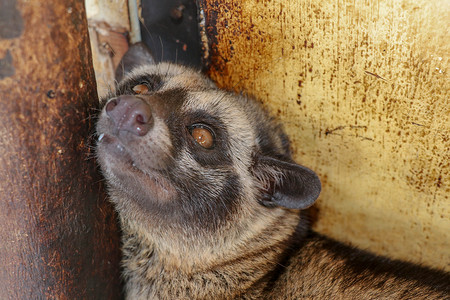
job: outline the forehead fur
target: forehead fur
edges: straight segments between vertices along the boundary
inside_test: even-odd
[[[213,82],[195,70],[184,66],[167,63],[161,63],[157,65],[146,65],[136,68],[126,76],[124,81],[141,76],[150,75],[155,75],[161,77],[165,84],[165,89],[182,88],[190,90],[197,90],[203,88],[216,88]]]

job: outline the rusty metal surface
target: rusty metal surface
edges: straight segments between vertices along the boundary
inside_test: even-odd
[[[205,22],[203,40],[209,54],[209,75],[222,87],[243,91],[257,97],[283,122],[292,142],[295,159],[318,172],[323,183],[323,191],[316,207],[317,221],[314,226],[317,230],[349,243],[392,257],[407,259],[450,270],[450,135],[449,20],[450,5],[448,1],[409,1],[405,0],[385,1],[265,1],[205,0],[200,2]]]
[[[83,3],[79,1],[26,1],[0,0],[0,215],[0,299],[117,299],[121,297],[121,288],[119,276],[119,263],[120,259],[118,229],[112,207],[106,200],[101,180],[87,143],[94,121],[91,117],[98,105]]]

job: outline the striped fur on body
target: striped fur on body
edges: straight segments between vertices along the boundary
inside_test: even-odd
[[[123,264],[127,299],[422,299],[448,299],[450,278],[448,274],[381,258],[340,244],[311,231],[303,211],[315,201],[320,191],[320,183],[315,173],[292,162],[287,138],[279,124],[266,114],[259,103],[242,95],[237,95],[218,89],[213,83],[198,72],[176,65],[164,63],[136,68],[118,85],[116,93],[109,96],[108,101],[130,95],[151,111],[151,122],[145,135],[134,132],[134,128],[124,128],[119,117],[113,121],[104,108],[99,118],[97,129],[100,138],[97,147],[98,159],[108,184],[109,194],[119,213],[123,231]],[[214,146],[209,149],[203,148],[192,138],[191,124],[203,124],[214,133]],[[149,92],[136,94],[133,87],[144,84]]]

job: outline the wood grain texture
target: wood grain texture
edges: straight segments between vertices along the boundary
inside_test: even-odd
[[[0,299],[117,299],[121,297],[119,270],[120,255],[118,229],[112,206],[107,202],[100,177],[88,143],[95,121],[91,116],[98,107],[83,1],[26,1],[0,0],[1,16],[8,15],[14,34],[5,30],[0,30],[0,239]]]
[[[296,160],[316,171],[322,180],[323,190],[316,207],[317,219],[314,226],[318,231],[354,245],[391,257],[400,258],[450,270],[450,108],[449,53],[449,1],[410,1],[406,0],[384,1],[307,1],[295,0],[260,1],[206,0],[200,2],[205,23],[204,30],[209,54],[208,73],[220,86],[254,95],[283,122],[292,142],[292,149]]]
[[[106,0],[85,0],[86,10],[91,46],[92,57],[97,83],[97,90],[99,97],[106,96],[110,91],[114,89],[115,77],[115,71],[123,55],[128,49],[128,42],[130,26],[128,11],[128,0],[118,0],[114,1]]]

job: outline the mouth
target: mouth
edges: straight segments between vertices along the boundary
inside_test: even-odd
[[[177,193],[171,183],[161,171],[147,166],[141,166],[141,162],[134,159],[132,151],[129,146],[125,145],[118,137],[108,133],[101,133],[97,140],[97,149],[100,160],[100,165],[104,168],[110,170],[105,172],[111,174],[116,178],[115,182],[121,182],[118,186],[125,187],[125,191],[133,191],[132,198],[141,199],[140,203],[144,204],[148,201],[145,199],[156,199],[159,201],[168,201],[174,198]]]
[[[129,168],[139,170],[135,161],[126,146],[116,137],[112,135],[105,133],[101,133],[97,140],[97,147],[100,152],[105,152],[114,158],[115,162],[120,162],[125,165],[129,166]]]
[[[104,162],[110,166],[115,166],[115,171],[120,173],[127,172],[138,173],[135,175],[144,175],[154,177],[156,174],[161,175],[162,169],[156,168],[147,164],[143,163],[139,156],[136,158],[133,152],[132,146],[126,144],[113,134],[107,133],[100,133],[97,142],[97,152],[101,154],[100,156],[104,157],[109,162]]]

